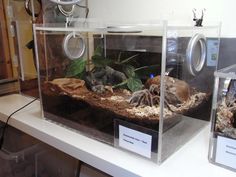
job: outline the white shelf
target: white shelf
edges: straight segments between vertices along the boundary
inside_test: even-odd
[[[158,176],[163,177],[200,177],[198,176],[207,177],[213,176],[216,177],[234,177],[235,173],[209,163],[207,158],[209,137],[209,126],[205,128],[190,141],[186,144],[160,166],[143,158],[137,156],[133,154],[116,149],[110,146],[86,137],[73,130],[67,128],[48,121],[41,118],[40,111],[40,104],[38,100],[29,106],[17,113],[13,115],[9,122],[9,124],[26,133],[54,147],[103,171],[115,177],[134,177],[138,176],[149,177],[154,177]],[[17,94],[0,97],[0,121],[6,121],[8,115],[32,100],[33,99]]]

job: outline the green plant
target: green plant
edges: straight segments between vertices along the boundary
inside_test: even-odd
[[[116,69],[116,68],[120,68],[120,72],[123,72],[126,76],[128,78],[124,81],[118,84],[113,86],[113,88],[115,88],[123,86],[127,86],[129,90],[133,91],[132,92],[142,89],[143,85],[142,82],[138,76],[135,72],[135,68],[131,65],[127,63],[131,62],[132,60],[136,60],[136,56],[137,58],[138,54],[136,54],[124,59],[121,58],[122,54],[122,52],[120,52],[117,58],[118,59],[110,59],[103,57],[102,53],[102,49],[101,47],[97,47],[92,58],[92,61],[96,68],[97,67],[104,67],[109,66]]]
[[[85,73],[86,61],[85,59],[81,58],[80,59],[74,60],[71,62],[67,69],[66,76],[67,77],[72,77],[81,78],[84,73]]]
[[[122,52],[119,52],[118,57],[114,59],[107,58],[103,56],[103,49],[99,46],[95,49],[93,57],[92,58],[92,64],[93,62],[95,68],[105,68],[106,66],[110,66],[110,67],[123,73],[126,75],[127,79],[120,83],[115,85],[113,85],[113,88],[123,87],[127,87],[130,91],[134,92],[143,88],[143,85],[138,73],[143,70],[145,70],[152,67],[154,66],[144,66],[136,68],[131,64],[131,63],[136,61],[138,54],[133,55],[127,58],[122,58]],[[81,58],[71,62],[67,69],[66,77],[73,77],[82,78],[85,74],[86,60]]]

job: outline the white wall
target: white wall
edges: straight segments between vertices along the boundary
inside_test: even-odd
[[[200,15],[200,10],[204,8],[206,9],[205,16],[203,24],[207,25],[208,22],[222,21],[222,37],[236,37],[236,0],[88,0],[90,11],[89,17],[94,18],[101,18],[106,20],[125,21],[129,21],[133,20],[136,21],[140,21],[158,19],[164,19],[182,21],[187,23],[191,23],[193,16],[192,9],[195,8],[199,10],[198,18]]]

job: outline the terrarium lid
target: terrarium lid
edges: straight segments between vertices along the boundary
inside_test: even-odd
[[[163,31],[164,27],[167,27],[167,29],[172,30],[189,30],[194,29],[205,30],[209,30],[217,28],[219,28],[218,24],[211,25],[207,25],[200,28],[194,26],[190,23],[191,24],[186,24],[178,23],[178,25],[174,25],[176,24],[171,21],[161,20],[156,19],[158,20],[132,21],[113,21],[100,19],[90,18],[67,18],[68,22],[66,23],[53,23],[35,24],[36,30],[49,30],[57,28],[58,31],[70,31],[74,30],[83,31],[97,31],[112,32],[116,33],[117,32],[122,33],[120,32],[129,33],[138,33],[147,30],[158,30],[158,29]]]
[[[216,76],[214,77],[227,78],[236,79],[236,64],[232,65],[228,67],[226,67],[217,71],[215,71],[214,75]]]

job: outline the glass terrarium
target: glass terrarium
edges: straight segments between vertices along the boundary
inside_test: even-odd
[[[148,23],[104,23],[89,19],[78,19],[68,25],[64,23],[35,25],[34,28],[36,57],[38,62],[38,68],[41,101],[43,117],[73,128],[90,137],[122,149],[133,152],[151,160],[160,163],[180,147],[209,122],[210,116],[212,90],[214,78],[212,74],[215,70],[218,56],[219,38],[219,26],[200,27],[184,26],[170,26],[164,21]]]
[[[212,111],[212,115],[211,113],[212,120],[211,137],[209,151],[209,160],[213,163],[231,170],[236,171],[236,161],[235,157],[236,153],[236,92],[235,88],[236,84],[236,65],[233,65],[215,72],[215,81],[213,98]]]

